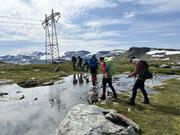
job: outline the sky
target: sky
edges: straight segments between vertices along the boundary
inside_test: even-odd
[[[102,50],[127,49],[133,46],[142,47],[171,48],[180,49],[180,0],[1,0],[0,9],[0,55],[15,54],[32,51],[45,51],[44,39],[45,31],[41,24],[45,18],[45,14],[50,15],[51,13],[51,9],[54,9],[54,12],[60,12],[61,16],[57,24],[57,29],[59,48],[61,54],[67,51],[87,50],[92,52],[96,52]]]

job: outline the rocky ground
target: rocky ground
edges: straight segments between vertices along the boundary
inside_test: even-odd
[[[122,115],[118,114],[115,110],[109,110],[98,107],[94,105],[88,105],[80,104],[75,106],[69,111],[69,112],[65,118],[59,125],[56,131],[55,135],[101,135],[105,134],[118,135],[136,135],[140,134],[140,129],[139,125],[138,125],[131,120]]]

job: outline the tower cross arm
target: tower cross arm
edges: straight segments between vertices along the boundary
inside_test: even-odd
[[[57,13],[52,13],[50,16],[46,17],[44,21],[43,20],[42,25],[46,24],[48,22],[53,18],[57,17],[56,22],[58,21],[61,15],[60,16],[60,12],[55,12]]]

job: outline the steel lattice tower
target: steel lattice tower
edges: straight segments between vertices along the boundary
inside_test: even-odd
[[[43,26],[45,30],[45,48],[46,60],[46,64],[50,59],[53,64],[54,62],[59,60],[60,56],[59,58],[59,50],[58,41],[56,29],[56,24],[58,21],[60,17],[60,13],[58,12],[54,13],[52,8],[52,12],[50,16],[45,15],[45,19],[42,23]]]

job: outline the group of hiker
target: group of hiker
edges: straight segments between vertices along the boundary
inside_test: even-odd
[[[76,70],[82,71],[85,70],[85,67],[87,72],[88,70],[88,59],[86,58],[84,59],[80,56],[77,57],[73,56],[72,55],[71,61],[73,65],[73,69]]]
[[[115,89],[112,83],[112,68],[105,59],[104,57],[100,57],[99,60],[96,57],[96,55],[93,55],[87,62],[86,60],[86,65],[89,70],[91,74],[92,85],[96,87],[97,81],[98,68],[100,67],[101,72],[103,77],[102,80],[102,87],[103,91],[101,96],[101,100],[106,100],[106,85],[108,84],[112,91],[114,100],[115,99],[117,99],[117,94]],[[148,104],[149,104],[149,99],[146,91],[144,87],[145,80],[148,79],[152,78],[152,75],[148,68],[149,67],[147,62],[139,59],[134,58],[136,57],[131,57],[130,60],[130,64],[131,62],[134,68],[134,71],[128,74],[128,77],[136,77],[136,80],[132,89],[132,95],[130,99],[127,103],[130,105],[134,106],[137,93],[137,90],[140,89],[144,97],[144,99],[143,103]],[[81,61],[78,60],[78,62],[76,61],[79,65],[79,61],[81,65],[76,66],[82,69],[79,67],[83,66],[81,62],[83,61],[79,60]],[[75,63],[74,64],[72,60],[74,70]],[[80,59],[79,57],[78,59]]]

